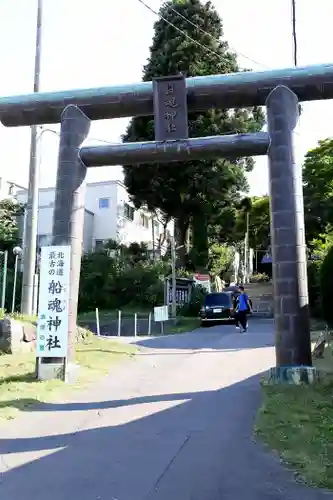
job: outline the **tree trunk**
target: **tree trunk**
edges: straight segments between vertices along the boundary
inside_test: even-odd
[[[207,222],[207,218],[205,212],[200,214],[196,214],[193,218],[192,226],[193,232],[193,237],[192,241],[193,247],[193,262],[197,271],[201,270],[203,271],[207,270],[208,262],[208,245]]]
[[[184,267],[186,259],[186,248],[187,232],[189,225],[189,221],[187,217],[182,217],[175,219],[175,236],[176,254],[177,258],[176,265],[178,267]]]

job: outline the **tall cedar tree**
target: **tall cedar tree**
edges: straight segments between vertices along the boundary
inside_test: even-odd
[[[225,209],[229,215],[231,206],[239,199],[239,192],[248,190],[245,171],[253,168],[253,158],[221,159],[205,160],[166,164],[129,166],[124,167],[125,184],[136,206],[147,205],[149,209],[161,209],[167,216],[176,218],[176,229],[177,245],[185,245],[187,231],[191,223],[192,229],[192,244],[195,250],[196,260],[194,264],[197,268],[205,267],[208,257],[207,246],[210,223],[217,225],[218,231],[223,231],[217,222]],[[164,4],[160,10],[160,18],[154,25],[155,32],[150,50],[150,57],[143,71],[143,81],[149,81],[156,77],[175,75],[181,73],[188,77],[235,72],[239,71],[236,56],[228,50],[228,43],[221,40],[223,33],[222,21],[210,2],[202,3],[198,0],[173,0]],[[264,121],[263,114],[260,108],[234,110],[213,109],[203,113],[189,113],[189,137],[197,137],[235,133],[253,132],[261,130]],[[139,117],[132,120],[123,138],[124,142],[130,142],[154,140],[154,122],[152,117]],[[162,19],[162,17],[181,30],[184,35]],[[185,36],[185,34],[201,44],[201,47]],[[220,232],[219,239],[224,239]]]

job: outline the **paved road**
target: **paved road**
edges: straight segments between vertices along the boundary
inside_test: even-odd
[[[93,391],[77,394],[75,400],[45,406],[34,412],[28,412],[18,419],[0,428],[1,477],[0,484],[0,498],[6,500],[113,500],[240,500],[319,500],[333,495],[303,487],[294,482],[291,473],[283,469],[277,459],[267,454],[251,437],[253,418],[260,399],[259,381],[261,374],[274,363],[272,325],[268,319],[258,323],[252,321],[250,333],[238,335],[231,326],[215,327],[183,335],[154,339],[140,339],[138,343],[144,346],[141,353],[118,368]]]

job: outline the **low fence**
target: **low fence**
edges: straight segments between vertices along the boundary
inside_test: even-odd
[[[88,318],[90,319],[79,321],[80,326],[85,327],[94,333],[106,336],[125,336],[129,337],[134,336],[155,336],[167,333],[169,322],[165,322],[163,323],[154,321],[154,315],[153,311],[149,313],[135,312],[131,313],[119,311],[116,317],[108,316],[101,313],[100,315],[96,315],[96,319]]]

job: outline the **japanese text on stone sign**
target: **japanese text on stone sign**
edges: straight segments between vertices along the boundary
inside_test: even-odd
[[[37,355],[44,357],[65,357],[67,349],[68,321],[68,310],[67,306],[68,302],[70,259],[70,248],[61,246],[63,247],[42,247],[41,264],[40,289],[39,306],[38,329]]]
[[[168,83],[167,88],[165,92],[165,96],[166,98],[164,102],[165,108],[169,109],[164,113],[166,124],[166,128],[167,132],[176,132],[177,128],[176,125],[175,120],[177,116],[176,108],[180,105],[177,102],[175,95],[174,97],[175,88],[173,83]]]

